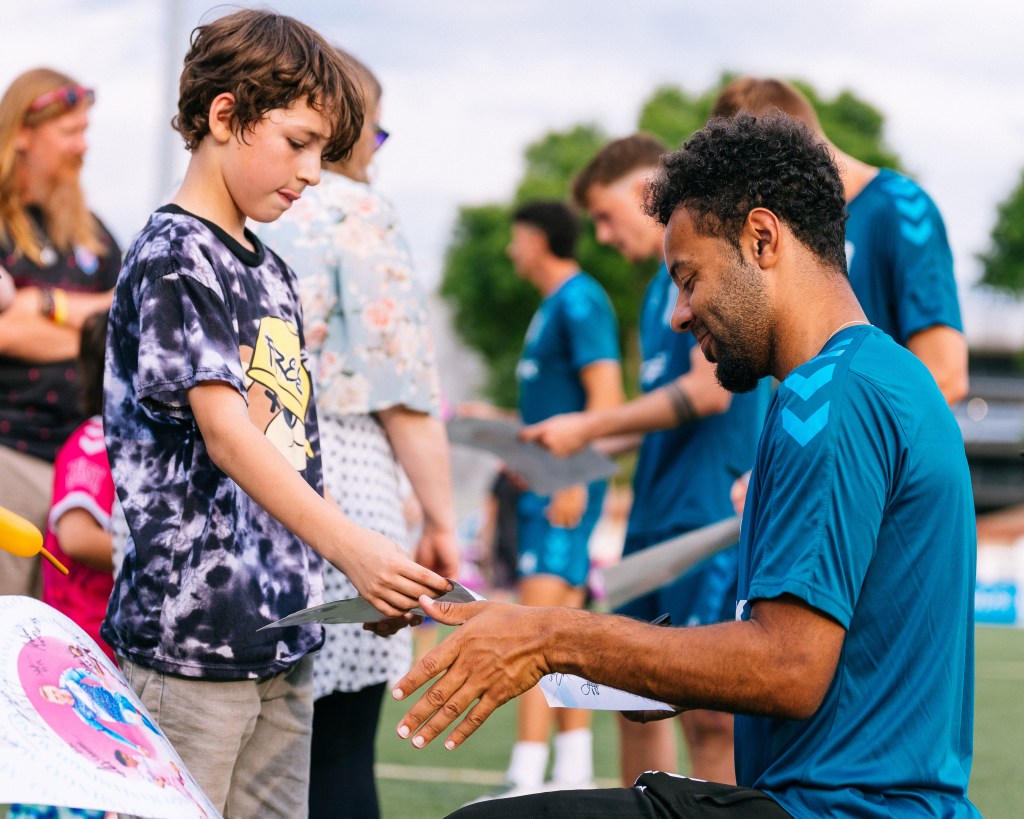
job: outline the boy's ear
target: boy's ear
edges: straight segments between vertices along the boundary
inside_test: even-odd
[[[234,135],[233,120],[235,101],[233,94],[225,92],[215,97],[210,106],[209,117],[209,130],[212,137],[219,143],[225,143]]]

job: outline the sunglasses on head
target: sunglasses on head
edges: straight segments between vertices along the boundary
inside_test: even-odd
[[[375,150],[379,149],[389,137],[389,132],[381,128],[379,124],[375,123],[373,125],[375,136]]]
[[[67,84],[39,96],[29,106],[29,112],[34,113],[51,106],[59,104],[64,110],[70,110],[83,102],[91,104],[95,99],[95,94],[93,90],[77,85]]]

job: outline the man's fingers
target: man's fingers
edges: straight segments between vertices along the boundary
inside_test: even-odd
[[[453,750],[458,747],[482,725],[498,706],[498,702],[489,702],[486,696],[479,700],[469,711],[466,716],[445,740],[444,747],[449,750]]]
[[[466,691],[463,680],[452,679],[454,675],[450,672],[433,684],[420,698],[399,724],[398,729],[399,736],[409,738],[414,747],[423,748],[432,741],[458,718],[474,701],[475,695]]]
[[[450,637],[423,656],[396,685],[392,692],[393,697],[399,700],[403,699],[419,688],[431,679],[447,669],[457,656],[459,651],[449,648],[449,643],[454,642]]]
[[[418,602],[420,606],[430,618],[444,625],[461,625],[484,610],[489,604],[485,601],[480,601],[468,603],[461,603],[449,601],[437,601],[426,596],[422,596]]]

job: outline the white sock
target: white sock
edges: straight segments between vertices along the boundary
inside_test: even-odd
[[[593,778],[592,735],[590,728],[582,728],[558,733],[554,739],[554,748],[555,752],[552,779],[556,783],[573,785],[589,783]]]
[[[526,788],[538,788],[543,785],[548,759],[548,748],[547,743],[518,741],[514,745],[507,774],[507,781],[514,786]]]

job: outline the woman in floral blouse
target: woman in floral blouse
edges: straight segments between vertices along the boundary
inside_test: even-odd
[[[363,132],[347,160],[325,165],[320,185],[309,189],[280,220],[260,230],[268,245],[281,254],[299,276],[308,349],[312,354],[325,479],[328,491],[354,521],[379,531],[401,545],[409,542],[401,488],[403,470],[423,511],[422,531],[414,559],[446,577],[455,577],[458,566],[447,437],[439,415],[440,393],[424,293],[415,274],[410,253],[391,204],[369,185],[369,165],[388,134],[379,127],[381,86],[366,66],[349,57],[363,85],[366,108]],[[375,733],[386,682],[404,674],[411,661],[411,635],[407,628],[385,639],[356,625],[327,625],[326,642],[315,664],[310,817],[336,816],[341,804],[350,818],[379,816],[373,772]],[[356,596],[356,590],[342,573],[325,565],[325,600]]]

